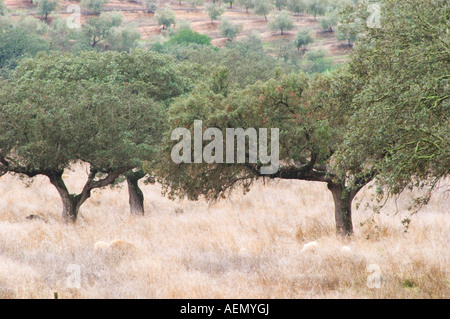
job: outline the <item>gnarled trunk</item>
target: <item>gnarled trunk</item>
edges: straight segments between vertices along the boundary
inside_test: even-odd
[[[139,188],[138,183],[139,179],[143,177],[142,174],[134,173],[127,173],[126,178],[128,187],[129,197],[130,210],[131,214],[136,215],[144,215],[144,196],[142,190]]]
[[[81,193],[77,195],[73,194],[70,194],[62,178],[63,172],[57,172],[45,173],[43,174],[49,177],[51,184],[53,184],[57,190],[62,200],[63,208],[62,215],[63,221],[68,222],[75,223],[77,219],[80,207],[91,195],[91,191],[96,188],[101,188],[111,184],[122,174],[126,171],[126,169],[122,169],[116,172],[110,172],[102,180],[95,180],[97,170],[91,169],[88,179]]]
[[[70,194],[62,178],[62,172],[58,173],[50,174],[48,176],[52,185],[54,185],[58,192],[61,198],[63,206],[62,215],[63,221],[68,222],[74,223],[76,222],[80,206],[82,204],[79,196],[77,196]]]
[[[335,213],[336,231],[337,235],[344,236],[344,237],[353,235],[352,213],[351,209],[354,193],[344,186],[338,183],[328,183],[328,188],[332,193],[334,201],[335,207]]]

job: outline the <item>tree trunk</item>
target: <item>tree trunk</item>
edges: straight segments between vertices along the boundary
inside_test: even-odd
[[[110,185],[122,174],[127,170],[125,168],[115,172],[108,173],[107,176],[100,180],[95,180],[97,170],[91,168],[91,171],[87,181],[83,188],[82,192],[78,195],[70,194],[62,178],[63,172],[42,173],[49,177],[50,181],[56,188],[62,200],[63,208],[62,215],[63,221],[67,222],[76,223],[77,218],[80,207],[91,195],[91,191],[96,188],[101,188]]]
[[[141,175],[137,175],[137,173],[130,173],[126,175],[129,195],[130,212],[134,215],[144,215],[144,197],[143,193],[139,187],[138,184],[139,179],[142,178]]]
[[[336,183],[329,183],[328,188],[332,193],[334,201],[335,207],[335,213],[336,231],[337,235],[345,237],[353,235],[353,226],[352,222],[351,209],[352,201],[354,196],[351,191],[344,186],[340,184]]]
[[[62,215],[63,221],[72,223],[76,222],[79,210],[81,203],[80,197],[69,193],[65,184],[62,178],[62,172],[60,173],[56,173],[48,175],[50,179],[51,184],[53,184],[57,190],[61,198],[63,206]]]

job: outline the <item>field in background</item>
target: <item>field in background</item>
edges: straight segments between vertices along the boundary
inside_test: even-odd
[[[396,202],[389,202],[382,214],[371,217],[371,211],[364,209],[364,198],[370,198],[371,191],[366,189],[357,201],[361,202],[360,208],[354,210],[355,236],[349,241],[334,236],[334,215],[332,197],[324,184],[277,180],[257,184],[247,196],[236,191],[230,198],[213,204],[203,202],[171,201],[161,196],[159,185],[142,186],[145,196],[146,217],[134,217],[129,214],[126,187],[97,190],[81,209],[81,215],[75,226],[62,223],[60,217],[61,206],[58,194],[45,177],[38,177],[28,188],[18,177],[7,175],[0,178],[0,298],[52,298],[54,292],[58,292],[60,298],[450,298],[449,255],[450,229],[448,184],[442,188],[423,211],[413,217],[407,233],[401,222],[407,215],[405,208],[411,195],[406,194]],[[133,254],[111,257],[94,251],[94,245],[98,240],[109,241],[119,238],[137,247]],[[86,177],[85,168],[77,166],[65,176],[71,192],[79,191]],[[315,250],[302,251],[303,244],[317,240],[318,246]],[[25,219],[30,213],[44,217],[46,221]],[[350,246],[351,251],[341,251],[344,245]],[[369,288],[375,284],[380,282],[380,288]],[[73,277],[79,271],[78,281]],[[376,280],[379,273],[381,281]]]
[[[272,45],[276,40],[283,39],[286,41],[292,41],[298,29],[309,28],[313,29],[315,38],[315,42],[307,46],[309,50],[322,49],[326,50],[336,63],[340,63],[344,61],[349,52],[349,49],[345,42],[341,42],[337,40],[333,33],[322,31],[319,21],[315,21],[313,15],[303,15],[294,17],[295,28],[289,31],[285,31],[285,35],[281,36],[279,32],[269,30],[268,25],[263,16],[259,16],[252,13],[246,13],[245,9],[233,3],[233,9],[227,8],[227,12],[222,16],[229,19],[234,23],[243,24],[243,29],[237,39],[247,36],[256,31],[260,33],[263,41]],[[207,14],[204,10],[204,6],[200,6],[195,10],[191,8],[187,2],[183,1],[179,5],[179,1],[164,0],[158,2],[158,8],[170,8],[175,11],[177,21],[184,20],[191,22],[191,28],[196,31],[211,37],[213,45],[220,47],[226,43],[226,39],[220,35],[218,28],[220,21],[216,21],[212,24]],[[162,27],[158,26],[156,19],[153,19],[153,14],[144,12],[144,5],[142,1],[133,2],[129,1],[110,0],[105,7],[105,11],[110,11],[115,10],[121,12],[126,23],[136,23],[141,34],[143,40],[151,40],[152,37],[160,35]],[[12,14],[17,16],[21,12],[25,12],[26,14],[35,15],[35,10],[33,5],[28,0],[5,0],[5,4],[12,10]],[[61,0],[59,14],[64,17],[68,17],[71,14],[66,12],[67,6],[71,4],[79,4],[79,2]],[[268,17],[269,21],[278,11],[274,9]],[[91,16],[83,14],[81,18],[81,23]]]

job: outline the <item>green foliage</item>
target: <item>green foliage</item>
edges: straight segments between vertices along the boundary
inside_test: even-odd
[[[361,22],[364,28],[358,43],[351,55],[350,63],[354,79],[354,83],[358,85],[358,92],[354,100],[355,115],[351,119],[349,129],[346,133],[346,143],[342,145],[338,162],[343,173],[356,164],[364,163],[365,169],[376,169],[379,173],[378,182],[390,191],[385,194],[396,194],[408,187],[427,187],[428,192],[414,203],[416,208],[428,202],[432,190],[440,179],[448,175],[450,171],[450,98],[449,84],[450,64],[448,17],[449,3],[437,0],[408,0],[400,2],[391,0],[383,0],[380,28],[371,28]],[[361,17],[355,16],[353,22],[366,17],[366,11],[361,8]]]
[[[269,28],[272,30],[279,30],[281,31],[281,35],[283,35],[285,30],[291,30],[294,28],[294,24],[291,15],[288,11],[281,11],[275,18],[274,20],[269,23]]]
[[[299,62],[298,54],[295,53],[294,47],[292,42],[286,39],[281,39],[274,40],[273,45],[274,51],[276,55],[277,56],[282,59],[285,64],[286,62],[286,64],[290,62],[297,66],[298,66],[298,60]]]
[[[155,15],[155,17],[159,25],[162,25],[164,30],[168,28],[173,24],[175,24],[175,14],[172,9],[166,8],[162,9],[164,10],[158,10]]]
[[[40,19],[27,15],[21,15],[19,20],[14,22],[14,26],[19,29],[23,30],[29,33],[41,36],[45,36],[48,32],[49,30],[49,26],[45,22],[40,20]]]
[[[270,0],[260,0],[258,1],[254,1],[254,4],[253,13],[259,15],[264,16],[264,17],[267,22],[267,16],[270,12],[272,8],[272,1]]]
[[[247,13],[250,11],[248,10],[254,7],[254,0],[237,0],[237,3],[241,6],[245,8]]]
[[[287,4],[289,11],[290,11],[297,15],[306,11],[306,4],[304,0],[288,0],[288,6]]]
[[[83,41],[82,36],[80,29],[69,28],[67,24],[67,20],[63,18],[59,18],[54,20],[48,32],[49,36],[51,49],[54,50],[71,51],[73,47],[73,41],[70,40],[79,41]]]
[[[49,44],[43,39],[36,35],[28,32],[25,30],[14,27],[11,27],[0,31],[0,76],[8,77],[10,73],[18,64],[23,57],[31,57],[42,51],[49,51]]]
[[[157,1],[155,0],[144,0],[144,2],[147,13],[155,12],[157,9]]]
[[[2,97],[0,122],[2,128],[0,145],[10,145],[2,150],[14,148],[14,153],[1,153],[1,157],[7,159],[11,164],[10,169],[24,169],[28,172],[48,173],[62,170],[70,165],[72,161],[81,160],[86,161],[103,173],[121,167],[134,168],[142,161],[155,155],[153,135],[158,132],[163,117],[155,103],[143,95],[135,94],[132,89],[117,83],[93,82],[88,81],[42,80],[32,78],[2,86],[1,93]]]
[[[193,29],[182,29],[177,32],[177,33],[170,37],[167,43],[170,44],[186,44],[193,43],[201,45],[210,45],[211,43],[211,39],[209,36],[201,34],[192,30]]]
[[[214,20],[216,20],[222,15],[226,12],[226,8],[223,6],[219,4],[215,3],[211,3],[206,5],[206,11],[211,20],[211,23],[214,23]]]
[[[83,81],[127,83],[128,87],[133,88],[157,101],[164,101],[169,100],[190,90],[191,85],[176,68],[172,58],[144,50],[133,50],[129,53],[110,51],[99,53],[94,51],[88,52],[82,52],[77,55],[64,52],[54,52],[50,54],[42,55],[35,59],[25,59],[14,73],[14,79],[59,79],[67,81]]]
[[[260,80],[265,82],[272,77],[276,69],[279,68],[285,72],[289,72],[297,68],[289,64],[285,64],[270,55],[266,54],[260,37],[256,35],[252,35],[242,39],[228,43],[224,48],[220,49],[210,46],[200,46],[196,44],[184,45],[161,45],[153,46],[152,50],[174,56],[178,61],[188,61],[202,66],[207,71],[221,65],[229,68],[231,81],[235,82],[240,87],[244,87]],[[203,77],[208,76],[208,73],[203,73]]]
[[[223,18],[222,21],[221,25],[219,26],[219,30],[222,36],[226,37],[228,41],[232,41],[242,30],[243,28],[242,24],[233,24],[229,19]]]
[[[88,19],[84,25],[82,31],[86,38],[89,44],[92,48],[96,47],[99,43],[103,42],[110,36],[113,31],[113,28],[118,27],[122,24],[122,15],[116,11],[111,13],[101,13],[99,17],[95,17]]]
[[[188,1],[191,7],[191,8],[195,9],[199,6],[202,6],[204,4],[204,0],[190,0]]]
[[[44,19],[47,20],[49,14],[51,14],[57,8],[59,4],[57,0],[34,0],[37,5],[36,9],[36,13],[39,15],[44,16]]]
[[[108,49],[117,51],[121,52],[124,51],[128,52],[132,49],[136,47],[137,42],[141,37],[141,33],[137,30],[135,26],[129,24],[129,25],[114,28],[105,41]]]
[[[328,5],[328,0],[308,0],[307,3],[307,12],[314,15],[314,19],[316,20],[317,15],[324,15],[326,12]]]
[[[2,16],[6,15],[7,11],[7,8],[5,4],[4,5],[4,0],[0,0],[0,16]]]
[[[298,31],[294,39],[294,43],[298,51],[303,46],[305,46],[315,41],[314,40],[314,39],[311,33],[312,33],[311,29],[302,29]]]
[[[266,82],[260,82],[242,89],[237,88],[228,78],[227,74],[223,68],[213,72],[211,77],[198,85],[191,94],[177,100],[171,107],[169,114],[169,124],[171,129],[182,127],[193,129],[193,120],[202,120],[204,127],[214,127],[224,130],[228,127],[257,128],[280,128],[280,160],[284,163],[303,162],[312,155],[316,164],[326,164],[336,146],[340,141],[338,137],[342,134],[349,111],[343,108],[349,105],[338,99],[327,99],[328,94],[334,94],[333,79],[328,76],[311,81],[303,74],[292,74],[274,78]],[[176,165],[168,158],[161,170],[162,181],[171,196],[185,196],[194,199],[201,195],[211,198],[216,198],[231,188],[239,185],[247,188],[258,175],[258,165],[242,164],[182,164]],[[168,151],[164,156],[169,156],[172,143],[168,142]],[[220,77],[220,86],[215,85]],[[300,171],[298,177],[302,179]]]
[[[275,0],[273,1],[276,8],[280,11],[284,9],[288,4],[288,0]]]
[[[357,39],[358,35],[362,33],[366,27],[366,24],[369,17],[368,5],[368,1],[360,1],[356,3],[348,3],[341,9],[339,13],[340,17],[340,24],[337,28],[336,36],[339,40],[348,42],[349,48]]]
[[[330,14],[329,14],[319,20],[322,28],[324,30],[326,30],[330,32],[333,32],[333,27],[337,26],[338,22],[338,17],[336,14],[332,13]]]
[[[81,0],[81,7],[87,10],[92,14],[99,14],[103,11],[104,7],[109,1],[110,0]]]
[[[329,71],[333,69],[333,63],[332,59],[326,56],[327,52],[321,49],[306,53],[305,58],[303,62],[302,67],[305,72],[313,74],[316,73],[323,73]]]

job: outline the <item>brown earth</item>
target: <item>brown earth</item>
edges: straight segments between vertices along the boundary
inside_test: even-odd
[[[315,49],[322,48],[329,52],[329,56],[333,56],[336,62],[343,62],[349,51],[349,47],[337,40],[333,32],[326,32],[322,31],[319,22],[314,20],[313,16],[307,15],[293,16],[295,26],[294,30],[286,31],[284,36],[280,36],[280,32],[271,31],[268,27],[268,24],[262,16],[258,16],[252,13],[246,13],[245,9],[238,6],[234,5],[232,9],[228,8],[226,13],[223,16],[235,23],[243,25],[243,29],[238,39],[249,35],[255,31],[259,32],[264,42],[271,42],[281,38],[292,40],[299,29],[306,28],[310,28],[314,31],[316,40],[315,43],[309,45],[309,49]],[[193,9],[189,6],[187,2],[182,1],[181,5],[176,1],[158,1],[158,8],[162,8],[167,7],[175,11],[177,21],[182,20],[190,21],[192,29],[200,33],[205,34],[211,37],[213,45],[220,47],[226,43],[226,39],[220,35],[218,28],[220,21],[211,22],[203,6]],[[111,11],[116,10],[122,13],[125,23],[133,22],[137,24],[143,40],[150,40],[153,36],[161,34],[162,28],[158,26],[157,21],[153,18],[154,14],[145,12],[144,4],[142,0],[123,1],[111,0],[105,7],[105,11]],[[21,11],[36,16],[35,11],[35,7],[30,0],[5,0],[5,4],[11,9],[13,16],[17,16]],[[67,6],[71,4],[79,4],[79,2],[62,0],[60,2],[59,15],[68,16],[72,13],[67,13]],[[91,15],[82,10],[81,22],[84,23]],[[274,11],[268,17],[268,22],[278,12]]]

